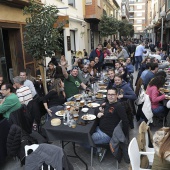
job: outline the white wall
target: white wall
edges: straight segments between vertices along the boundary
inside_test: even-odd
[[[64,31],[64,38],[65,54],[66,58],[68,61],[69,67],[70,65],[69,69],[71,69],[71,51],[68,51],[67,48],[67,36],[70,36],[70,30],[75,30],[75,37],[76,51],[81,50],[81,51],[85,48],[85,38],[87,30],[87,27],[82,27],[82,23],[86,23],[84,22],[83,11],[83,7],[82,0],[75,0],[75,8],[71,6],[68,5],[68,0],[62,0],[62,2],[57,0],[43,0],[41,1],[45,4],[55,5],[59,8],[69,7],[66,9],[59,9],[59,11],[58,15],[62,16],[67,15],[69,16],[69,28],[65,28]],[[86,44],[87,46],[87,43]]]

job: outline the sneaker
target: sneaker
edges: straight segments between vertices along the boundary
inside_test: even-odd
[[[98,154],[99,162],[102,162],[103,159],[107,150],[108,149],[101,148],[101,150]]]

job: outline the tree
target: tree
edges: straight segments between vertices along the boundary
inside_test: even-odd
[[[41,74],[45,91],[47,94],[46,85],[46,75],[45,68],[46,64],[45,61],[45,57],[52,57],[55,53],[55,51],[60,51],[62,48],[60,43],[62,38],[59,32],[63,29],[64,23],[57,23],[57,25],[55,28],[54,25],[58,18],[58,14],[57,16],[58,11],[57,7],[52,5],[46,6],[48,5],[41,5],[36,3],[32,1],[30,5],[29,6],[24,8],[23,13],[24,15],[28,15],[28,18],[26,18],[26,23],[24,35],[24,43],[25,51],[29,54],[35,59],[38,60],[40,67]]]
[[[99,21],[99,26],[100,34],[102,37],[106,37],[110,35],[116,34],[118,29],[118,23],[117,19],[111,16],[103,15],[101,18],[100,23]]]
[[[120,34],[120,38],[122,36],[132,36],[130,37],[134,36],[131,34],[134,32],[133,25],[128,23],[129,22],[123,21],[119,21],[119,29],[118,30]]]

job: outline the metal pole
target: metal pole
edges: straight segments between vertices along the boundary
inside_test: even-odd
[[[162,49],[163,41],[163,18],[162,16],[162,21],[161,34],[161,47]]]

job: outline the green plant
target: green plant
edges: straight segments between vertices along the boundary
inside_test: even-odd
[[[111,16],[103,15],[101,18],[100,23],[99,21],[99,26],[100,34],[102,37],[106,37],[110,35],[116,34],[118,29],[119,24],[118,23],[117,19]]]
[[[62,48],[60,42],[63,37],[61,37],[60,32],[62,30],[64,23],[60,23],[57,27],[53,27],[58,18],[58,14],[57,16],[58,11],[57,7],[52,5],[49,6],[45,5],[41,5],[36,3],[32,1],[30,5],[27,7],[25,7],[23,11],[24,15],[28,15],[28,18],[26,18],[26,23],[24,35],[24,46],[27,53],[37,60],[42,59],[45,57],[52,57],[55,51],[60,51]]]

